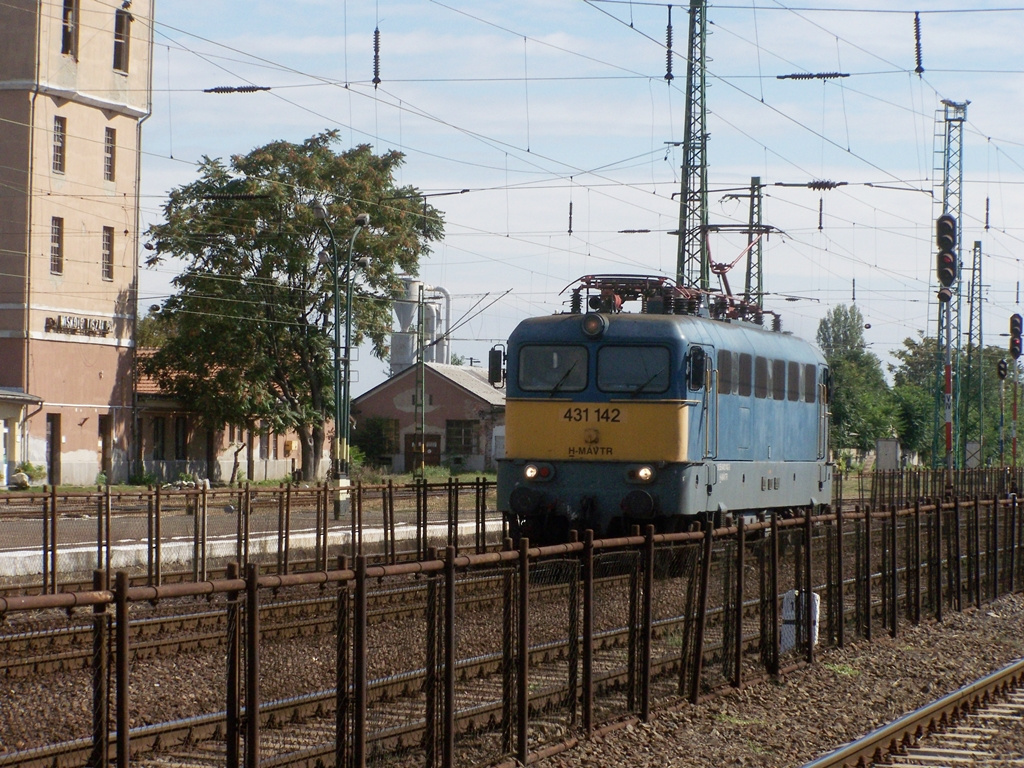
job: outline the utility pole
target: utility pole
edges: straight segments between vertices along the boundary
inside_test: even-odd
[[[705,78],[706,0],[691,0],[689,10],[688,51],[686,77],[686,99],[681,181],[676,280],[678,285],[707,291],[710,286],[710,263],[706,240],[708,217],[707,194],[707,150]]]

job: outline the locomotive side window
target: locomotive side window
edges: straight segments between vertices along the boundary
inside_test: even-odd
[[[771,360],[772,370],[772,398],[776,400],[784,400],[786,396],[786,362],[782,360]]]
[[[738,384],[738,389],[737,393],[741,396],[750,397],[752,390],[752,384],[753,376],[752,372],[753,364],[753,359],[751,355],[746,353],[739,354],[739,367],[737,380]]]
[[[718,377],[718,384],[719,394],[731,394],[734,390],[733,353],[725,350],[719,350],[717,357]]]
[[[788,364],[787,391],[787,400],[794,402],[799,400],[801,392],[800,381],[800,364],[791,360]]]
[[[692,346],[687,356],[687,374],[688,386],[690,390],[696,391],[704,388],[706,375],[707,355],[704,349],[699,346]]]
[[[597,374],[597,383],[600,391],[638,395],[644,393],[661,393],[667,391],[670,381],[670,354],[668,348],[648,346],[620,346],[608,345],[598,351]]]
[[[547,392],[553,395],[559,392],[577,392],[586,388],[588,360],[586,347],[569,345],[527,345],[520,349],[518,378],[520,387],[525,391]]]
[[[813,364],[808,364],[804,366],[804,377],[803,398],[805,402],[811,403],[817,401],[817,383],[816,366]]]
[[[754,394],[756,398],[764,399],[768,397],[770,388],[768,359],[758,355],[755,359]]]

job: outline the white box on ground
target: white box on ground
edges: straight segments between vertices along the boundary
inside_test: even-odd
[[[806,608],[801,597],[802,593],[798,590],[790,590],[783,595],[782,608],[782,625],[780,633],[780,653],[785,653],[796,646],[798,624],[804,621]],[[817,645],[818,639],[820,596],[816,593],[811,592],[811,639],[812,645]]]

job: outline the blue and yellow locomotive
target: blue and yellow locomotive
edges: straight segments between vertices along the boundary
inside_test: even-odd
[[[507,343],[505,458],[498,462],[498,508],[506,515],[513,536],[544,544],[568,540],[570,530],[593,529],[597,537],[627,533],[632,525],[654,524],[661,533],[687,529],[696,520],[722,521],[726,515],[817,509],[830,503],[832,468],[828,462],[828,371],[823,357],[815,346],[778,330],[765,330],[748,307],[725,296],[697,292],[675,286],[668,278],[613,275],[582,277],[572,291],[571,312],[522,321]],[[640,312],[622,312],[626,301],[640,301]]]

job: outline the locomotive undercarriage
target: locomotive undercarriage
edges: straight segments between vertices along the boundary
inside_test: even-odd
[[[499,504],[505,515],[514,541],[526,536],[533,545],[567,542],[574,531],[581,537],[588,528],[599,538],[629,535],[636,525],[641,531],[651,524],[659,534],[686,531],[695,524],[710,520],[716,527],[732,523],[741,516],[748,520],[776,511],[785,517],[822,507],[831,500],[831,467],[813,462],[707,462],[659,465],[648,483],[628,480],[636,474],[635,465],[609,463],[569,462],[549,464],[550,474],[545,479],[533,482],[523,479],[520,473],[530,462],[506,462],[499,474]]]

